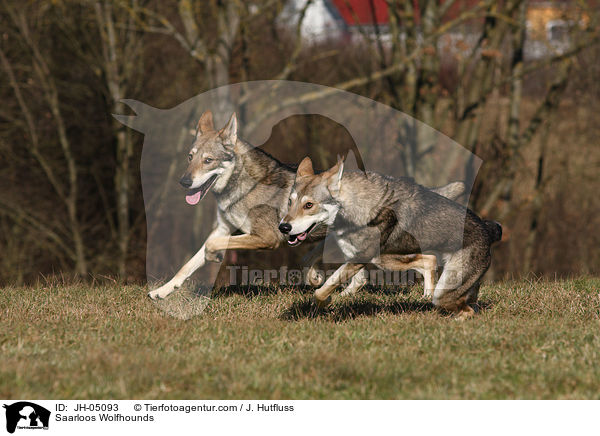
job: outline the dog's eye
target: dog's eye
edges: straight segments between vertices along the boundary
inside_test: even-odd
[[[193,155],[191,152],[188,156],[188,161],[192,162],[190,161],[193,159]]]
[[[211,158],[205,158],[204,161],[205,164],[209,164],[214,160]]]
[[[288,206],[291,206],[292,205],[292,201],[290,197],[288,200]]]
[[[309,202],[305,203],[304,207],[305,209],[309,209],[313,207],[313,203]]]

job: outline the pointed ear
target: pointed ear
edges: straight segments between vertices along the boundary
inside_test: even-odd
[[[310,176],[314,175],[314,171],[311,159],[309,157],[305,157],[301,162],[297,170],[297,176],[303,177],[304,176]]]
[[[220,134],[221,138],[224,140],[224,144],[231,145],[235,145],[237,141],[237,119],[235,111],[230,118],[227,124],[221,129]]]
[[[338,154],[338,160],[336,164],[332,168],[328,170],[324,173],[324,177],[328,179],[328,186],[331,192],[334,193],[339,192],[344,169],[344,162],[342,158]]]
[[[202,134],[210,131],[214,131],[213,115],[211,111],[207,109],[201,116],[197,125],[197,130]]]

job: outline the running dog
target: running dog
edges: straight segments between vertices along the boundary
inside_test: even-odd
[[[481,219],[470,210],[416,183],[411,178],[394,178],[372,172],[345,172],[342,159],[332,169],[315,175],[311,160],[307,157],[299,165],[294,185],[291,190],[288,212],[279,228],[293,246],[297,240],[307,239],[314,230],[324,225],[330,226],[339,246],[348,261],[315,292],[315,298],[320,305],[327,304],[334,289],[342,282],[351,278],[369,262],[388,269],[403,269],[414,261],[430,262],[429,255],[416,253],[441,253],[444,269],[433,292],[433,302],[435,306],[454,313],[460,318],[466,318],[474,313],[472,306],[477,300],[481,278],[491,263],[491,245],[501,239],[502,229],[498,223]],[[431,286],[431,278],[426,277],[425,286]]]
[[[224,249],[274,249],[287,239],[277,228],[287,210],[288,200],[296,174],[294,168],[280,162],[273,157],[239,138],[237,118],[235,112],[222,129],[215,131],[212,112],[206,111],[202,115],[197,125],[195,137],[187,157],[189,164],[179,183],[187,189],[186,202],[191,205],[197,204],[212,190],[218,206],[213,230],[200,250],[164,285],[148,293],[151,299],[165,298],[207,261],[220,261]],[[437,189],[438,194],[456,198],[464,192],[464,183],[455,182]],[[310,237],[304,238],[313,241],[323,240],[326,235],[326,227],[311,231]],[[242,231],[241,235],[231,236],[235,231]],[[415,263],[415,259],[410,259],[409,263]]]

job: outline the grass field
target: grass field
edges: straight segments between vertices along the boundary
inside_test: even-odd
[[[600,399],[600,338],[599,299],[600,279],[583,278],[565,281],[518,281],[483,286],[480,296],[482,311],[474,318],[461,323],[439,314],[420,298],[421,288],[398,293],[363,292],[355,297],[338,298],[326,312],[313,316],[309,291],[269,288],[220,291],[209,302],[180,292],[160,304],[172,311],[207,307],[202,314],[187,320],[175,319],[145,297],[144,288],[132,286],[44,286],[37,288],[7,288],[0,290],[0,398],[60,399],[157,398],[213,399],[248,398],[273,399]]]

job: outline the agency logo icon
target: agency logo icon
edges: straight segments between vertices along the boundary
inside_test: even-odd
[[[14,433],[16,429],[48,429],[51,412],[43,407],[31,402],[22,401],[7,405],[2,405],[6,410],[6,429],[10,434]]]

